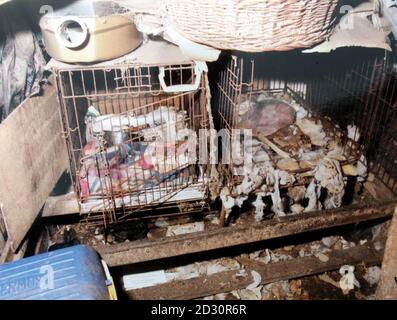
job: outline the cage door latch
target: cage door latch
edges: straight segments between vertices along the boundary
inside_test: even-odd
[[[163,67],[159,67],[159,78],[160,84],[164,92],[169,93],[188,92],[192,91],[196,91],[199,87],[201,80],[202,72],[207,72],[208,68],[205,62],[196,62],[195,69],[194,67],[195,73],[195,82],[192,84],[187,84],[168,86],[165,82],[165,68]]]

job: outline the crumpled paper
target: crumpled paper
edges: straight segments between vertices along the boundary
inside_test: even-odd
[[[356,278],[355,277],[354,273],[355,267],[353,266],[345,265],[340,268],[339,272],[342,276],[339,282],[340,287],[345,295],[346,294],[347,294],[356,287],[360,288],[360,284]]]

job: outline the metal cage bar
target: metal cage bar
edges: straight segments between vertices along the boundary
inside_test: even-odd
[[[203,76],[197,90],[177,93],[168,93],[160,80],[160,66],[142,66],[128,65],[109,68],[91,67],[56,70],[57,82],[61,108],[61,113],[70,159],[72,180],[80,202],[81,213],[86,216],[86,221],[107,225],[133,218],[134,213],[170,202],[177,204],[181,201],[193,202],[205,198],[208,181],[206,171],[202,169],[205,165],[189,158],[192,151],[197,153],[198,143],[192,145],[201,130],[209,129],[209,118],[207,114],[206,85],[207,78]],[[165,86],[172,87],[194,85],[197,77],[194,64],[163,66]]]
[[[361,161],[361,154],[365,155],[370,170],[388,187],[397,194],[397,96],[396,92],[397,82],[397,74],[391,67],[390,61],[385,56],[374,54],[354,62],[344,63],[340,65],[330,65],[328,60],[322,61],[304,69],[290,70],[284,66],[286,70],[277,73],[271,65],[266,65],[261,61],[264,56],[251,56],[249,60],[243,55],[230,57],[226,67],[222,71],[216,86],[217,121],[219,128],[231,129],[236,128],[236,115],[239,107],[244,100],[251,100],[250,95],[264,93],[286,92],[308,110],[313,116],[323,119],[329,118],[343,134],[345,152],[357,161]],[[357,128],[352,137],[348,138],[347,126],[354,124]],[[225,166],[230,175],[232,170],[231,166]],[[243,82],[249,77],[253,81]],[[247,65],[247,59],[251,65]]]

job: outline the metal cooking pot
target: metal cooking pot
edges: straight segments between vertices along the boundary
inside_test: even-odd
[[[85,7],[79,6],[72,7],[62,11],[48,13],[40,19],[40,27],[42,31],[44,43],[47,51],[54,59],[69,63],[90,63],[113,59],[120,57],[136,49],[142,43],[142,36],[131,19],[125,15],[114,13],[102,5],[100,11],[96,12],[94,6],[91,10],[87,11],[87,3]],[[109,12],[108,16],[105,12]]]

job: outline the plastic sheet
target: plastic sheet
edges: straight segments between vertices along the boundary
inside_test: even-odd
[[[11,3],[0,8],[0,122],[4,120],[26,97],[39,93],[40,89],[40,81],[42,80],[45,60],[36,38],[32,31],[28,21],[21,12],[21,8]]]

